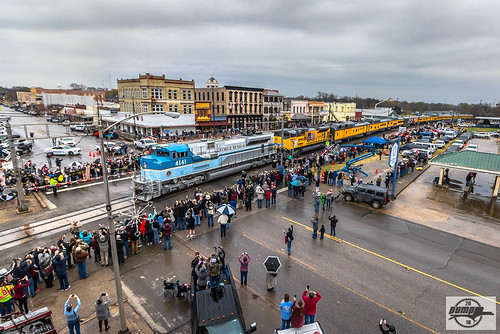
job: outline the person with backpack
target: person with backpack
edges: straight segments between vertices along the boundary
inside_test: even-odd
[[[64,308],[64,314],[66,318],[69,331],[70,334],[74,334],[76,331],[76,334],[80,334],[80,319],[78,313],[79,310],[81,305],[81,301],[77,295],[72,294],[65,303]],[[72,298],[76,298],[77,304],[75,308],[73,308],[73,306],[70,302]]]
[[[169,217],[165,219],[164,218],[162,225],[163,248],[164,252],[167,248],[167,243],[168,245],[168,250],[172,249],[171,243],[172,225],[171,219]]]
[[[209,200],[208,201],[206,204],[207,213],[207,217],[208,227],[214,227],[214,218],[213,218],[216,211],[216,209],[213,203]]]

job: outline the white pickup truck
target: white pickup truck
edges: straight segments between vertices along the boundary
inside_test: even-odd
[[[141,149],[145,149],[157,144],[157,143],[155,140],[147,138],[142,138],[142,139],[134,141],[134,145],[138,148]]]

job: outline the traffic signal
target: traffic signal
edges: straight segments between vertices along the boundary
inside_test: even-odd
[[[99,136],[99,132],[97,129],[95,132],[94,130],[94,134],[97,138]]]

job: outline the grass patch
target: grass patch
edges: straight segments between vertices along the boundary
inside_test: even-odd
[[[473,132],[471,131],[480,132],[493,132],[498,129],[494,128],[490,128],[476,127],[468,127],[467,130],[467,132]]]

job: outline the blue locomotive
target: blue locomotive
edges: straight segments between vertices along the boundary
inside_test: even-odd
[[[253,168],[271,162],[276,153],[272,134],[258,134],[249,136],[237,136],[224,140],[196,141],[181,143],[159,144],[151,147],[151,155],[144,156],[140,161],[141,167],[140,175],[133,178],[134,195],[136,199],[147,201],[173,191],[186,188],[247,169]]]

